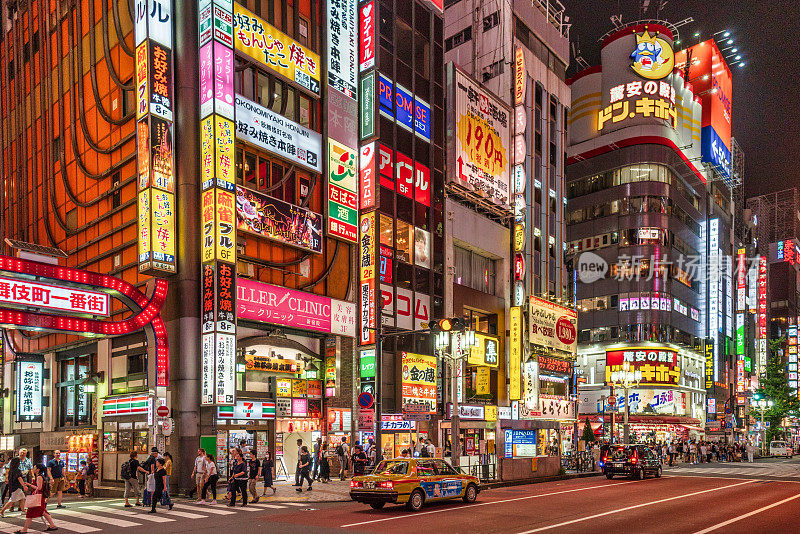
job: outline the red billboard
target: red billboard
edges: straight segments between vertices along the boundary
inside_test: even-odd
[[[633,371],[637,370],[642,372],[641,384],[678,385],[681,372],[677,350],[665,347],[627,347],[618,349],[611,349],[606,351],[606,382],[612,382],[612,372],[623,370],[624,362],[628,362],[629,369]]]

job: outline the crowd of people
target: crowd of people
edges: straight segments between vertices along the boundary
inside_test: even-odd
[[[0,486],[2,486],[2,508],[0,508],[0,517],[5,517],[5,513],[16,509],[25,514],[25,525],[15,533],[19,534],[26,533],[34,519],[41,518],[46,522],[46,531],[53,531],[58,529],[46,508],[47,500],[52,495],[57,495],[57,508],[63,508],[62,497],[64,489],[64,464],[60,457],[60,452],[56,451],[54,457],[47,465],[41,464],[34,464],[28,456],[28,449],[22,448],[7,462],[2,458],[3,465],[0,469]]]
[[[673,466],[679,463],[693,464],[717,462],[754,462],[754,457],[757,447],[749,442],[726,443],[722,442],[689,439],[666,442],[651,443],[648,444],[659,457],[662,464]],[[604,449],[608,447],[608,443],[596,443],[594,450],[597,461],[602,454]]]

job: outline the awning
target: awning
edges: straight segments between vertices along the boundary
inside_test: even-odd
[[[696,426],[702,422],[698,419],[686,416],[654,415],[632,414],[629,418],[629,423],[644,424],[663,424],[686,425],[691,425]],[[579,416],[579,421],[584,421],[588,417],[591,422],[598,422],[603,415],[601,414],[583,414]],[[620,413],[616,417],[616,423],[621,425],[624,421],[624,415]],[[611,420],[611,416],[608,412],[603,419],[608,424]]]

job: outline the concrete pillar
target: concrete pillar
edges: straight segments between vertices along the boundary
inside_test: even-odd
[[[170,388],[175,429],[167,448],[174,456],[173,479],[182,488],[190,486],[189,476],[200,437],[200,343],[199,274],[200,270],[199,215],[200,196],[199,171],[199,85],[197,47],[198,37],[197,3],[189,0],[174,0],[174,99],[176,103],[174,118],[174,162],[178,211],[176,225],[178,236],[177,258],[178,274],[169,278],[170,286],[163,314],[169,338],[170,352]]]

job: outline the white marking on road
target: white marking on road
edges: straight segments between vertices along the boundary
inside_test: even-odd
[[[640,483],[645,481],[628,481],[630,482],[612,483],[553,492],[500,500],[496,501],[483,502],[450,508],[421,512],[411,515],[397,516],[354,523],[342,525],[339,528],[344,528],[362,525],[409,518],[416,517],[423,515],[453,511],[458,511],[473,507],[504,503],[568,493],[588,490],[592,489],[605,488],[621,485]]]
[[[176,520],[164,517],[155,514],[138,513],[135,511],[120,510],[101,506],[85,506],[82,508],[116,515],[132,516],[139,520],[144,520],[158,523],[171,522]]]
[[[126,527],[141,526],[141,523],[138,523],[114,517],[109,517],[82,512],[74,510],[64,509],[58,509],[56,510],[50,510],[50,513],[58,516],[65,515],[88,521],[91,521],[108,524],[114,526],[126,528]]]
[[[164,509],[157,513],[163,513],[169,515],[191,519],[195,519],[206,518],[207,516],[200,514],[181,511]]]
[[[747,481],[728,485],[676,496],[625,507],[580,518],[538,528],[522,532],[521,534],[530,534],[560,527],[618,513],[630,510],[661,503],[689,497],[701,494],[717,491],[755,482],[755,480],[749,480]]]
[[[59,518],[54,521],[56,525],[59,529],[63,529],[68,530],[82,534],[102,530],[96,527],[69,522]]]
[[[215,515],[231,515],[237,513],[234,511],[217,508],[215,505],[199,506],[194,506],[181,503],[176,503],[173,508],[178,508],[192,512],[196,512],[209,513]]]
[[[795,499],[800,498],[800,494],[798,494],[779,501],[750,512],[711,526],[693,534],[705,534],[752,516]]]
[[[307,506],[308,505],[303,503],[287,502],[281,502],[282,505],[290,506],[301,507]]]
[[[20,529],[20,527],[6,522],[0,522],[0,532],[11,534],[15,532]]]
[[[284,509],[287,507],[286,506],[274,504],[256,503],[251,505],[250,504],[247,506],[252,506],[256,508],[260,508],[279,509]]]

